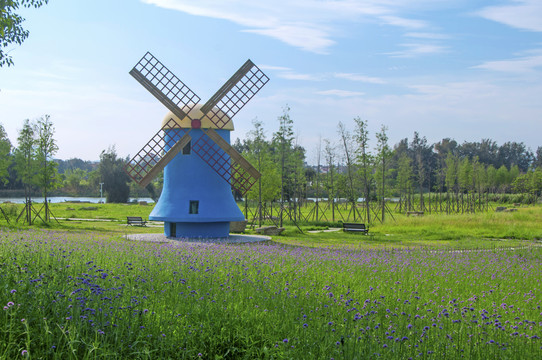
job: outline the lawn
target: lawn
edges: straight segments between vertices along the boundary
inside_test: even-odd
[[[138,243],[113,234],[35,229],[4,229],[0,233],[0,304],[3,308],[0,323],[0,359],[89,359],[405,359],[412,358],[435,359],[536,359],[540,356],[542,329],[540,290],[542,249],[459,251],[420,248],[403,250],[330,248],[286,246],[275,242],[247,245]]]
[[[274,241],[288,245],[331,248],[344,247],[356,249],[409,248],[429,247],[463,249],[472,248],[484,248],[528,246],[542,239],[542,228],[539,224],[542,217],[542,205],[518,208],[516,212],[489,212],[451,215],[441,214],[429,214],[419,217],[410,217],[400,214],[394,214],[395,219],[380,223],[371,224],[369,237],[358,234],[337,232],[331,233],[309,233],[310,230],[341,226],[339,223],[300,224],[298,229],[293,223],[286,223],[284,236],[274,237]],[[126,216],[140,216],[147,220],[153,205],[123,204],[81,204],[61,203],[51,205],[52,212],[59,222],[54,221],[44,226],[38,218],[34,227],[41,228],[76,231],[90,231],[121,235],[135,233],[161,233],[163,229],[161,223],[143,227],[126,226]],[[18,214],[23,205],[9,204],[9,213]],[[13,216],[10,224],[22,229],[27,227],[15,224]],[[247,234],[255,233],[253,228],[248,227]],[[8,225],[4,219],[0,216],[0,224]]]

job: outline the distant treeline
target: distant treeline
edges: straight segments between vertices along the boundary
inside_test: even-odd
[[[279,130],[267,140],[262,122],[254,121],[254,128],[246,139],[235,143],[234,147],[245,155],[262,174],[262,179],[249,191],[249,198],[265,202],[281,200],[295,204],[300,199],[315,197],[347,199],[353,203],[360,199],[383,202],[385,198],[394,197],[410,200],[416,193],[423,203],[423,193],[447,193],[449,198],[457,198],[462,194],[476,194],[493,193],[510,194],[526,193],[528,201],[536,201],[542,190],[542,146],[533,151],[522,142],[506,142],[501,145],[490,139],[483,139],[478,142],[468,142],[458,143],[455,139],[445,138],[435,143],[429,143],[426,137],[414,132],[412,139],[404,138],[392,147],[388,143],[387,128],[383,125],[377,134],[369,134],[367,121],[357,118],[353,120],[352,129],[342,122],[338,122],[337,135],[322,139],[316,149],[316,164],[306,165],[306,149],[298,145],[293,130],[293,123],[287,107],[279,118]]]
[[[392,147],[388,143],[387,128],[383,126],[374,136],[368,132],[368,122],[359,118],[353,119],[352,126],[339,122],[336,135],[322,139],[317,146],[315,162],[308,166],[306,156],[307,150],[298,144],[288,106],[278,118],[279,129],[267,140],[263,123],[254,120],[254,127],[243,141],[238,140],[233,146],[247,158],[263,175],[248,193],[249,198],[263,201],[288,201],[313,197],[341,198],[353,201],[361,198],[371,201],[417,193],[421,195],[428,192],[451,193],[528,193],[531,199],[537,199],[542,190],[542,145],[533,151],[522,142],[506,142],[501,145],[490,139],[459,143],[455,139],[445,138],[435,143],[429,143],[425,137],[414,131],[412,139],[404,138]],[[117,156],[114,148],[102,152],[99,162],[86,161],[76,158],[52,161],[40,186],[35,174],[44,173],[35,149],[40,149],[40,140],[48,137],[54,148],[43,158],[50,159],[57,149],[52,135],[54,130],[48,116],[34,124],[27,120],[19,135],[17,148],[12,146],[2,126],[0,126],[0,186],[0,195],[43,192],[44,185],[50,195],[99,196],[101,182],[110,195],[122,192],[121,198],[150,196],[157,199],[161,190],[163,178],[161,173],[147,189],[142,189],[126,177],[122,169],[127,159]],[[24,165],[25,154],[35,170],[25,175],[30,167]],[[46,125],[52,127],[47,133],[39,130]],[[25,135],[28,145],[25,151]]]

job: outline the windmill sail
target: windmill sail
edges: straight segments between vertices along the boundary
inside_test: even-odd
[[[130,72],[133,77],[180,119],[184,118],[195,106],[201,99],[193,92],[165,66],[148,51]],[[146,186],[190,140],[190,136],[182,131],[174,120],[170,119],[125,166],[125,170],[132,179],[142,186]]]
[[[201,109],[202,113],[207,115],[215,125],[217,129],[222,129],[270,79],[250,60],[247,60],[241,67],[204,105]],[[194,145],[194,151],[235,189],[244,195],[261,176],[259,172],[231,146],[225,141],[212,129],[208,129],[205,135],[199,138]],[[214,145],[209,141],[213,141]]]
[[[125,166],[125,170],[130,177],[141,186],[144,187],[149,184],[152,180],[167,164],[172,159],[192,140],[188,132],[184,133],[184,130],[176,126],[177,123],[171,118]]]
[[[148,51],[139,62],[134,67],[129,73],[154,96],[180,119],[183,119],[201,99],[194,93],[166,67]],[[187,109],[186,112],[181,109]]]
[[[212,113],[208,117],[212,120],[218,129],[222,129],[237,113],[270,79],[250,60],[247,60],[243,65],[204,105],[201,109],[203,114]]]
[[[246,103],[270,80],[251,60],[247,60],[241,67],[201,108],[202,115],[207,117],[218,129],[223,129]],[[185,118],[201,99],[148,51],[129,73],[174,114],[181,120]],[[180,124],[171,118],[126,165],[125,170],[133,180],[145,187],[190,141],[189,131],[180,128]],[[213,129],[209,128],[192,146],[193,151],[200,157],[235,189],[244,195],[260,177],[260,173]]]
[[[243,196],[262,175],[212,128],[210,128],[193,144],[193,150],[219,175],[231,185],[236,190]]]

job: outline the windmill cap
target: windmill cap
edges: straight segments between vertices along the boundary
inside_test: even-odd
[[[173,119],[178,125],[173,127],[187,128],[191,128],[191,119],[201,119],[201,128],[208,128],[219,129],[211,120],[209,116],[215,117],[218,123],[223,123],[227,119],[228,119],[225,125],[221,129],[233,131],[234,129],[233,122],[221,111],[215,108],[213,110],[218,113],[218,116],[212,114],[210,110],[204,117],[201,110],[202,104],[198,104],[187,114],[189,115],[183,118],[184,119],[179,119],[176,115],[170,112],[165,116],[162,123],[162,127],[166,125],[169,120]],[[183,112],[184,111],[188,110],[183,108]],[[222,119],[221,121],[218,119]]]

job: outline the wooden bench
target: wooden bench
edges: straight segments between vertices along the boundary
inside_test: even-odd
[[[127,225],[132,226],[146,226],[146,221],[142,217],[138,217],[128,216],[127,219]]]
[[[361,223],[343,223],[343,231],[346,232],[361,232],[364,234],[368,234],[368,228],[366,228],[365,224]]]

